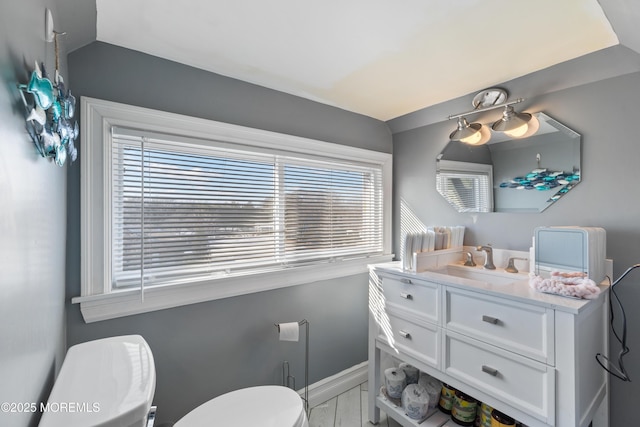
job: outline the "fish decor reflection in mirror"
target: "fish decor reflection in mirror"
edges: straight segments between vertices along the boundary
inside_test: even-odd
[[[538,152],[536,156],[538,167],[525,174],[515,177],[508,181],[500,182],[499,188],[508,188],[520,190],[530,190],[545,191],[555,189],[560,187],[555,194],[548,199],[547,202],[555,202],[577,184],[580,180],[580,171],[574,167],[573,171],[552,171],[541,167],[541,156]]]

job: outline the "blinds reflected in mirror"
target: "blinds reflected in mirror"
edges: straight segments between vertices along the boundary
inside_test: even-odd
[[[490,165],[444,160],[438,160],[437,165],[436,181],[437,191],[459,212],[493,212],[493,197],[492,166]]]

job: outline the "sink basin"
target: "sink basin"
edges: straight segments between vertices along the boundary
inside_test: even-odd
[[[510,273],[506,272],[502,269],[496,270],[487,270],[482,268],[481,266],[471,267],[460,265],[446,265],[446,266],[428,270],[427,271],[439,274],[484,282],[497,285],[503,285],[510,284],[514,282],[528,279],[528,276],[524,273]]]

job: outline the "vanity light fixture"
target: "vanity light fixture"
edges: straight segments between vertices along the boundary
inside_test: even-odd
[[[525,100],[523,98],[519,98],[513,101],[506,102],[508,94],[504,89],[496,88],[491,88],[478,93],[474,96],[472,104],[475,109],[471,111],[459,114],[451,115],[447,119],[458,119],[458,125],[456,130],[449,135],[450,139],[454,141],[460,141],[470,145],[479,145],[487,143],[491,137],[488,127],[477,122],[469,124],[465,116],[499,108],[504,108],[503,114],[502,118],[491,125],[491,130],[503,132],[513,138],[521,138],[529,136],[537,131],[538,124],[531,114],[527,113],[517,113],[512,106]]]
[[[465,117],[458,117],[457,129],[450,134],[450,139],[454,141],[460,141],[466,143],[470,145],[480,145],[482,138],[482,134],[481,129],[483,125],[479,123],[473,123],[469,124]]]
[[[517,113],[514,109],[512,105],[505,105],[502,118],[494,123],[492,126],[492,130],[503,132],[509,136],[515,138],[523,137],[527,132],[529,126],[528,125],[532,118],[532,115],[528,113]]]

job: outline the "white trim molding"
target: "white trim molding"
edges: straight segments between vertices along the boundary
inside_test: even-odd
[[[347,391],[367,381],[368,369],[368,360],[346,369],[338,373],[317,382],[313,384],[309,385],[309,407],[312,408],[330,400]],[[303,398],[304,394],[304,389],[297,391]]]
[[[186,305],[201,302],[275,289],[349,276],[368,272],[367,263],[389,262],[393,256],[389,255],[384,257],[360,259],[327,264],[323,266],[310,266],[290,270],[267,272],[259,274],[196,282],[189,284],[149,287],[145,288],[143,300],[139,289],[126,290],[72,298],[72,303],[79,303],[84,320],[88,323]]]
[[[91,98],[81,98],[81,295],[72,299],[72,303],[79,303],[84,318],[87,323],[195,303],[358,274],[367,272],[369,264],[391,261],[391,229],[392,155],[380,152],[272,132]],[[236,144],[259,150],[273,150],[318,155],[329,158],[380,165],[382,173],[383,215],[383,255],[378,255],[258,273],[233,276],[218,276],[193,282],[125,290],[112,289],[110,263],[111,218],[109,197],[110,193],[109,171],[110,147],[103,142],[109,140],[111,129],[116,126],[203,140]]]

